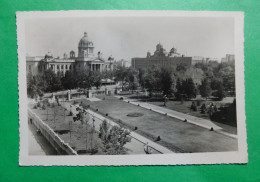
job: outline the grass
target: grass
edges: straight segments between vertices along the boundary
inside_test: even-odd
[[[89,105],[93,110],[98,109],[98,112],[103,113],[104,116],[106,113],[115,121],[119,121],[126,124],[126,126],[130,126],[131,128],[138,127],[138,130],[136,131],[148,138],[154,139],[159,135],[162,141],[157,142],[169,148],[174,150],[179,149],[186,152],[209,152],[232,151],[237,151],[237,140],[226,136],[189,123],[186,123],[180,120],[157,113],[125,102],[116,98],[112,96],[107,96],[105,100],[96,101],[92,102],[86,100],[82,100],[84,104]],[[134,112],[138,112],[144,115],[140,117],[128,117],[127,114]]]

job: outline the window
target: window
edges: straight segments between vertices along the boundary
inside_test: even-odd
[[[57,65],[57,69],[59,69],[59,65]]]
[[[68,66],[66,64],[65,69],[68,69]]]
[[[69,67],[70,71],[71,69],[71,64]]]
[[[63,65],[61,65],[61,69],[63,69]]]
[[[31,71],[31,65],[29,65],[29,71]]]

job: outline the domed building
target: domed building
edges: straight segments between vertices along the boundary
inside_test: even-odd
[[[153,65],[160,67],[165,67],[175,69],[178,65],[182,65],[187,68],[191,67],[192,61],[192,57],[186,57],[177,52],[177,48],[172,47],[168,54],[166,51],[163,47],[163,45],[159,43],[159,44],[156,45],[156,50],[155,50],[153,55],[152,56],[150,52],[147,52],[147,56],[143,58],[132,58],[132,67],[136,69],[144,68],[142,69],[144,69],[150,66],[154,66]]]
[[[78,46],[78,56],[79,58],[82,57],[95,56],[93,55],[94,47],[93,42],[89,41],[87,33],[85,32],[83,37],[80,40]]]
[[[73,50],[69,52],[69,57],[67,53],[64,53],[62,58],[58,57],[54,58],[52,54],[49,52],[44,56],[43,57],[39,56],[35,57],[26,57],[27,67],[27,73],[31,73],[31,74],[35,75],[47,69],[52,69],[56,74],[60,74],[65,75],[66,71],[72,70],[74,71],[78,71],[82,69],[86,68],[92,71],[97,71],[101,72],[107,70],[112,70],[113,68],[112,64],[113,64],[114,59],[111,55],[106,59],[102,58],[102,53],[99,51],[95,56],[94,50],[94,46],[93,42],[89,40],[88,36],[89,35],[85,32],[83,36],[79,41],[78,46],[78,54],[77,58],[75,55],[76,55],[74,51]]]

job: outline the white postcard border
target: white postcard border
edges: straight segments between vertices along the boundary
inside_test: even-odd
[[[248,163],[248,158],[247,149],[245,105],[244,70],[244,12],[238,12],[194,11],[113,11],[115,10],[105,11],[100,10],[96,11],[48,11],[43,12],[39,11],[25,12],[16,12],[17,24],[18,60],[19,107],[20,141],[19,165],[24,166],[49,166],[56,165],[61,166],[65,165],[72,166],[98,166],[145,165],[176,165],[199,164],[218,164],[241,163]],[[236,65],[235,63],[236,91],[237,115],[238,151],[234,152],[216,152],[196,153],[174,154],[133,155],[111,155],[89,156],[85,155],[75,156],[32,156],[28,155],[28,132],[27,102],[26,79],[26,65],[25,28],[24,21],[27,19],[41,18],[76,17],[119,17],[159,17],[233,17],[235,21],[235,45]]]

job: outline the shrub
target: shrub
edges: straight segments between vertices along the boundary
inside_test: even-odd
[[[105,116],[108,116],[108,113],[106,113]]]
[[[207,110],[205,103],[200,107],[201,111],[202,114],[206,114]]]
[[[37,104],[37,107],[41,107],[41,105],[39,101]]]
[[[123,100],[123,97],[120,97],[120,100]]]
[[[42,108],[44,110],[46,110],[46,107],[43,103]]]
[[[139,128],[136,126],[135,125],[134,130],[137,130]]]
[[[33,105],[35,106],[32,108],[37,109],[37,105]]]

